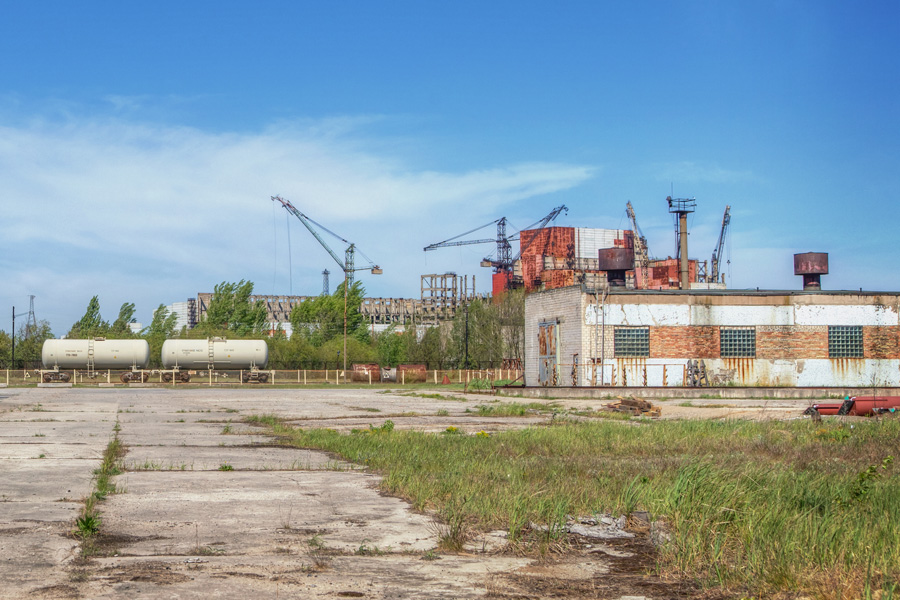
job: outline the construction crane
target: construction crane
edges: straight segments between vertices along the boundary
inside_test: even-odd
[[[634,254],[636,270],[640,270],[640,285],[639,289],[646,289],[649,279],[648,275],[649,265],[649,251],[646,238],[638,226],[635,213],[632,205],[629,200],[626,204],[626,211],[633,227]]]
[[[725,209],[720,233],[717,245],[712,254],[710,275],[707,281],[714,282],[718,282],[719,276],[719,263],[723,249],[724,244],[726,237],[727,229],[730,222],[730,205],[727,205]]]
[[[369,270],[373,274],[382,274],[383,270],[356,248],[355,244],[336,234],[298,210],[291,202],[278,196],[272,196],[272,201],[279,201],[285,209],[299,219],[321,245],[328,252],[344,273],[347,287],[353,284],[355,271]],[[345,251],[345,257],[343,261],[325,241],[313,226],[314,225],[348,245]],[[358,251],[368,262],[367,266],[355,267],[355,255]]]
[[[484,267],[493,267],[495,273],[512,273],[515,262],[520,258],[523,248],[513,256],[510,242],[519,239],[519,232],[507,237],[506,230],[508,222],[506,216],[438,243],[432,244],[424,248],[424,251],[434,250],[438,248],[487,243],[497,243],[496,258],[485,257],[480,264]],[[541,230],[550,222],[556,219],[561,212],[569,210],[564,204],[555,208],[547,215],[540,220],[525,228],[526,230],[535,229]],[[497,239],[460,240],[458,239],[495,224],[497,228]]]
[[[344,273],[344,313],[343,336],[343,377],[346,384],[347,360],[347,313],[348,291],[353,282],[353,274],[357,271],[370,270],[372,274],[379,275],[383,273],[382,269],[374,263],[360,251],[361,255],[370,263],[365,267],[355,267],[355,244],[334,233],[302,213],[288,201],[278,196],[272,196],[272,201],[279,201],[286,210],[298,218],[341,268]],[[341,261],[339,257],[324,240],[313,225],[315,225],[348,245],[345,251],[345,260]]]

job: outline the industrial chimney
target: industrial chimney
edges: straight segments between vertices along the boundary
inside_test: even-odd
[[[828,254],[819,252],[809,252],[805,253],[794,254],[794,269],[795,275],[803,275],[803,290],[814,291],[821,290],[821,285],[820,276],[828,273]]]

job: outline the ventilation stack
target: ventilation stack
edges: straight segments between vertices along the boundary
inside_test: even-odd
[[[680,289],[685,290],[690,290],[688,247],[687,215],[694,212],[696,206],[696,202],[694,198],[680,198],[676,199],[669,196],[667,199],[670,213],[677,216],[676,230],[679,265],[679,281]]]
[[[600,249],[598,253],[598,270],[606,272],[606,276],[610,287],[624,287],[626,284],[626,271],[634,268],[634,250],[631,248],[608,248],[606,249]]]
[[[828,254],[819,252],[802,253],[794,254],[794,269],[795,275],[803,276],[803,291],[816,291],[821,290],[821,275],[828,274]]]

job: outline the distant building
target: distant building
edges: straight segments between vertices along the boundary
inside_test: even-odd
[[[174,303],[166,307],[170,313],[177,315],[176,324],[176,330],[180,330],[185,327],[192,328],[196,325],[195,309],[196,305],[194,299],[188,299],[187,301]]]
[[[516,275],[520,275],[525,291],[547,290],[565,287],[582,283],[594,287],[602,287],[608,283],[608,271],[601,269],[599,255],[603,250],[620,249],[634,251],[634,233],[629,230],[563,227],[549,227],[537,230],[523,230],[520,234],[521,257]],[[679,261],[674,258],[649,260],[646,271],[646,281],[632,258],[624,272],[623,286],[630,289],[679,289]],[[720,284],[697,284],[700,280],[701,264],[696,260],[688,260],[688,270],[691,287],[716,288],[725,286]]]
[[[527,385],[560,386],[679,386],[690,384],[691,368],[702,365],[711,385],[827,387],[900,387],[900,293],[825,291],[735,291],[731,290],[649,291],[612,288],[595,293],[580,285],[529,294],[525,301],[525,372]]]

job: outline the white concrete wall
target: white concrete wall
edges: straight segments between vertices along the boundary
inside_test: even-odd
[[[878,305],[785,305],[752,306],[736,305],[636,304],[607,304],[605,319],[606,325],[693,326],[762,326],[851,325],[874,326],[900,325],[900,317],[896,308]],[[584,319],[587,325],[598,324],[601,316],[593,304],[585,306]]]

